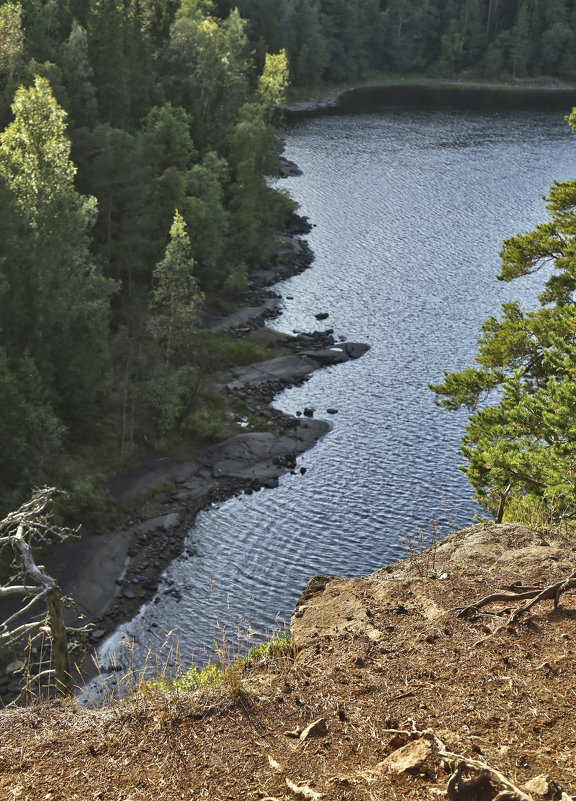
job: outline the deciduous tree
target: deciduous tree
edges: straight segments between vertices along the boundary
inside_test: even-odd
[[[15,227],[9,240],[2,243],[8,289],[2,295],[2,302],[12,313],[3,317],[9,341],[19,342],[19,353],[29,352],[38,369],[54,407],[69,421],[89,420],[102,393],[107,357],[109,303],[115,284],[103,278],[89,251],[89,231],[95,219],[96,207],[94,199],[81,196],[74,187],[75,166],[70,157],[70,143],[66,133],[65,112],[56,103],[46,79],[37,78],[33,87],[18,89],[13,106],[14,120],[0,136],[0,178],[16,209]]]

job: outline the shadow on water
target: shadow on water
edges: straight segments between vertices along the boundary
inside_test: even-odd
[[[353,88],[342,93],[332,106],[314,110],[308,114],[343,114],[376,113],[397,108],[440,109],[454,109],[480,111],[509,111],[513,110],[548,111],[560,111],[565,113],[576,105],[576,88],[536,87],[528,87],[503,85],[485,86],[466,84],[459,85],[439,83],[435,84],[404,84],[370,86]]]

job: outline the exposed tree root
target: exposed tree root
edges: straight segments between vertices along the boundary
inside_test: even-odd
[[[436,747],[440,758],[447,760],[448,764],[454,767],[454,771],[449,780],[446,790],[449,801],[463,801],[470,798],[471,792],[490,785],[503,788],[493,797],[493,801],[534,801],[533,797],[527,794],[505,777],[502,773],[480,760],[471,759],[459,754],[449,751],[445,744],[441,741],[432,729],[428,729],[421,731],[412,731],[389,729],[385,733],[401,734],[412,740],[423,738],[432,742]],[[471,778],[466,780],[462,779],[464,772],[471,773]]]
[[[538,588],[519,593],[503,592],[491,594],[466,607],[457,610],[457,617],[464,618],[472,616],[485,606],[493,602],[520,601],[525,600],[529,602],[518,607],[509,617],[508,624],[513,624],[528,610],[541,601],[553,598],[555,610],[558,606],[560,595],[576,587],[576,571],[568,577],[556,583],[545,588]]]

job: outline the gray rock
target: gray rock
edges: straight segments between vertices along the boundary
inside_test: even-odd
[[[563,799],[569,797],[552,777],[546,774],[542,774],[532,779],[525,784],[523,789],[536,798],[547,799]]]
[[[364,343],[360,343],[344,342],[342,346],[350,359],[355,359],[359,358],[365,354],[370,348],[370,346]]]
[[[164,518],[163,525],[164,530],[168,530],[176,527],[180,524],[181,520],[180,514],[176,513],[172,513],[168,515]]]

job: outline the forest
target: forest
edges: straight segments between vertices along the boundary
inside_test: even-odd
[[[218,438],[221,425],[217,403],[202,382],[206,360],[226,362],[233,343],[195,331],[205,297],[224,305],[244,288],[248,268],[269,256],[293,205],[285,195],[269,188],[265,176],[275,170],[278,144],[275,110],[288,82],[285,55],[268,56],[256,71],[244,22],[236,10],[220,19],[207,1],[27,0],[0,4],[0,298],[0,492],[2,510],[15,507],[34,486],[50,481],[90,495],[82,458],[111,467],[140,449],[155,449],[170,432],[195,440]]]
[[[48,481],[70,488],[84,508],[94,508],[95,473],[118,469],[140,452],[166,449],[170,441],[201,443],[226,436],[224,409],[205,378],[207,368],[262,357],[262,348],[199,332],[197,324],[206,303],[226,309],[244,290],[249,269],[269,258],[295,207],[286,194],[271,188],[268,177],[277,173],[282,121],[278,110],[290,84],[296,88],[328,81],[353,81],[376,73],[502,79],[545,76],[576,78],[576,0],[237,0],[9,0],[0,7],[0,513],[17,506],[32,488]]]
[[[295,85],[306,85],[322,80],[339,82],[360,79],[375,70],[396,73],[416,73],[445,78],[460,75],[476,78],[491,79],[554,76],[570,79],[576,78],[576,2],[570,0],[239,0],[218,0],[218,13],[225,14],[237,6],[242,16],[248,18],[248,33],[254,45],[257,60],[262,63],[266,53],[285,49],[289,58],[291,79]]]

